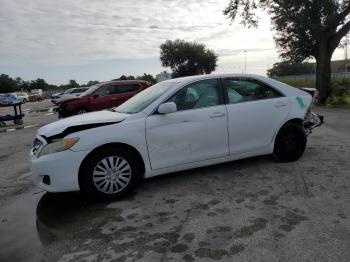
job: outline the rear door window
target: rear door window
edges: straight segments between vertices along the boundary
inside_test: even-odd
[[[125,85],[120,85],[116,86],[117,88],[117,92],[120,93],[127,93],[134,92],[140,89],[140,86],[137,84],[123,84]]]
[[[228,104],[233,104],[243,102],[253,101],[265,99],[277,98],[283,95],[271,87],[254,79],[227,78],[223,79],[223,80],[224,89],[227,90],[228,100]]]

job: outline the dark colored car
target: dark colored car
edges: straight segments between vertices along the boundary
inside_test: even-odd
[[[118,106],[123,103],[136,94],[149,87],[151,85],[148,82],[139,80],[129,80],[125,81],[112,81],[108,82],[100,83],[96,85],[92,86],[78,97],[73,97],[69,99],[62,101],[59,105],[58,109],[58,113],[60,118],[78,114],[82,114],[87,112],[96,111],[102,110]]]

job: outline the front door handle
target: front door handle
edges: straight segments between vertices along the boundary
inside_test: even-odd
[[[211,118],[217,118],[224,117],[226,114],[222,112],[217,112],[213,113],[210,117]]]

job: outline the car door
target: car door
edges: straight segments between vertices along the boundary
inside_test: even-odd
[[[123,103],[129,99],[137,93],[141,87],[139,84],[116,84],[115,86],[114,84],[114,89],[112,93],[111,102],[111,107],[115,107],[118,106]]]
[[[188,85],[182,88],[164,102],[174,102],[177,106],[177,111],[173,113],[162,115],[155,112],[146,119],[146,136],[149,155],[151,163],[152,169],[159,169],[177,165],[220,157],[228,155],[227,111],[223,101],[220,83],[219,79],[210,79],[196,82]]]
[[[108,85],[104,85],[97,89],[90,97],[90,110],[92,111],[96,111],[105,109],[111,107],[111,101],[110,88]]]
[[[281,93],[268,85],[253,78],[239,77],[241,78],[223,78],[222,81],[225,92],[227,96],[228,126],[229,134],[229,146],[230,154],[244,153],[264,148],[271,143],[275,133],[289,114],[290,106],[288,98],[283,96]]]

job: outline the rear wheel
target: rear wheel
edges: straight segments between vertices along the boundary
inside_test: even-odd
[[[79,176],[79,182],[81,191],[88,197],[92,197],[95,199],[113,199],[122,195],[130,191],[141,176],[142,169],[132,152],[127,149],[123,149],[110,147],[106,147],[97,151],[84,160]]]
[[[293,123],[287,123],[281,128],[276,137],[274,148],[274,155],[277,160],[283,162],[289,162],[298,160],[302,156],[304,152],[306,147],[307,141],[306,135],[303,129],[300,125]]]

